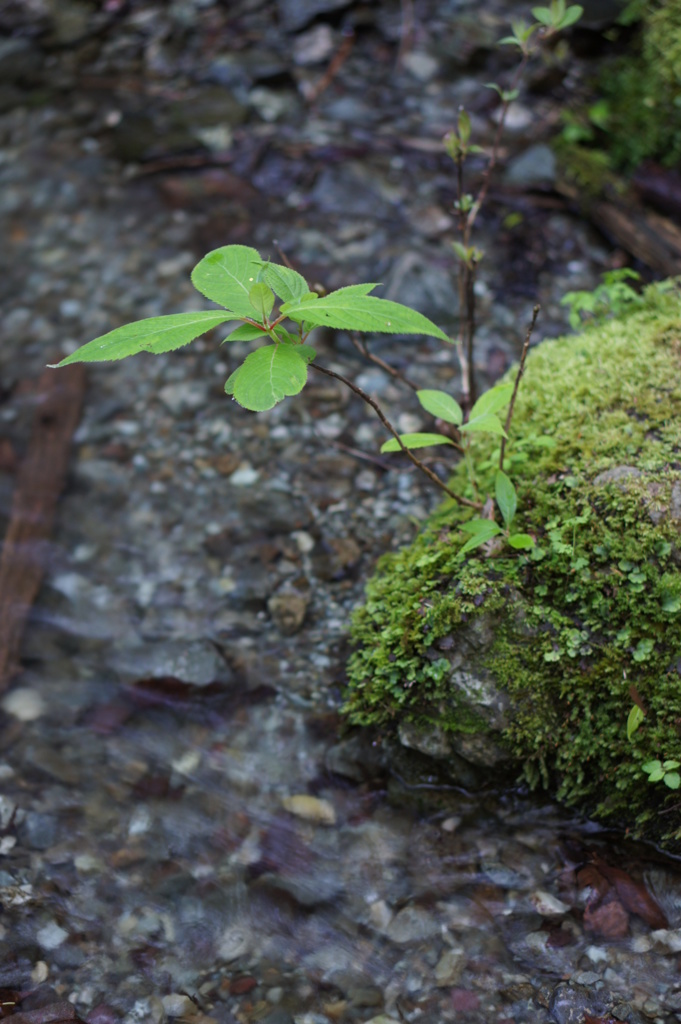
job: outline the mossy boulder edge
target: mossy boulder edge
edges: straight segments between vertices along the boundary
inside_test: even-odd
[[[471,781],[465,766],[473,766],[491,782],[517,780],[551,789],[563,801],[641,835],[681,849],[681,799],[661,781],[651,784],[641,767],[650,760],[681,759],[681,303],[678,290],[647,289],[645,308],[624,320],[611,320],[579,335],[546,342],[530,353],[514,416],[506,466],[518,489],[519,509],[513,528],[536,537],[536,547],[528,552],[503,549],[494,556],[456,557],[464,538],[458,529],[467,511],[449,501],[440,507],[410,546],[382,558],[367,588],[366,602],[355,614],[346,713],[352,723],[373,726],[441,760],[464,785]],[[490,493],[498,458],[492,439],[476,440],[475,461],[487,475]],[[626,720],[635,703],[645,710],[645,718],[630,738]],[[465,493],[467,480],[462,466],[454,475],[453,486]]]

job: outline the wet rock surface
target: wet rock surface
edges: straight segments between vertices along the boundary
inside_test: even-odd
[[[92,1023],[179,1020],[316,1024],[338,1021],[571,1021],[585,1012],[632,1022],[677,1019],[680,880],[668,866],[639,861],[555,808],[520,797],[451,789],[418,752],[388,771],[380,737],[339,733],[347,619],[378,554],[409,539],[436,498],[405,466],[377,456],[383,431],[340,389],[315,380],[299,399],[255,418],[226,400],[222,386],[238,353],[218,348],[219,336],[163,358],[143,358],[94,369],[42,593],[25,640],[23,674],[3,700],[0,715],[0,983],[21,996],[24,1013],[74,1011]],[[479,18],[472,5],[423,3],[405,43],[401,5],[312,0],[240,3],[7,0],[0,51],[0,207],[7,241],[0,251],[2,433],[19,458],[27,442],[27,413],[19,382],[87,339],[133,319],[203,307],[187,274],[206,249],[231,242],[252,244],[276,258],[279,246],[312,280],[330,287],[372,279],[453,329],[457,302],[451,277],[452,175],[438,145],[460,102],[472,105],[476,130],[491,138],[494,109],[481,85],[505,71],[492,47],[516,5],[498,3]],[[591,285],[608,258],[602,243],[559,204],[544,210],[516,177],[512,192],[500,187],[480,225],[487,273],[480,285],[480,368],[495,376],[512,357],[534,300],[544,304],[543,335],[564,327],[563,291]],[[596,850],[618,860],[666,911],[666,929],[628,907],[597,913],[595,890],[576,874]],[[316,341],[325,364],[358,373],[407,430],[420,411],[340,336]],[[377,344],[422,385],[455,387],[453,363],[430,341]],[[511,148],[516,157],[541,140],[518,112]],[[0,512],[9,516],[14,462],[2,460]],[[541,122],[554,99],[532,93],[522,100]],[[512,211],[522,213],[516,229],[503,226]]]

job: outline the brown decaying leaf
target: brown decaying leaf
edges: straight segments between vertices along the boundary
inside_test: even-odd
[[[583,1015],[583,1024],[622,1024],[622,1022],[615,1018],[609,1015],[601,1017],[594,1016],[585,1011]]]
[[[629,926],[629,915],[617,898],[613,897],[604,902],[593,901],[585,907],[583,919],[585,929],[605,938],[623,938],[628,934]]]
[[[668,921],[662,909],[647,890],[642,882],[634,880],[625,870],[608,865],[599,855],[594,855],[594,862],[598,870],[616,890],[618,897],[622,904],[629,912],[637,915],[653,930],[664,929],[668,927]]]

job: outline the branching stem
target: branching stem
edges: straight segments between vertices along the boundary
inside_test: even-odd
[[[325,375],[340,381],[374,410],[382,423],[397,441],[400,447],[417,469],[423,473],[437,486],[458,504],[479,511],[481,507],[480,503],[472,501],[458,494],[452,490],[427,466],[404,445],[397,430],[389,421],[376,401],[361,388],[349,379],[338,373],[313,362],[309,366]]]

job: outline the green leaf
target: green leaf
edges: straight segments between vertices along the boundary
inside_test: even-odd
[[[515,549],[526,550],[534,547],[536,542],[533,537],[528,534],[522,533],[518,534],[513,534],[508,537],[508,544]]]
[[[496,501],[501,513],[507,528],[509,528],[517,509],[517,495],[515,487],[509,477],[503,471],[498,470],[495,477],[495,493]]]
[[[267,337],[267,333],[265,329],[249,324],[244,324],[238,327],[224,338],[221,344],[229,342],[250,341]]]
[[[677,595],[667,595],[663,598],[661,606],[664,611],[672,614],[678,612],[681,608],[681,596]]]
[[[444,444],[453,445],[453,441],[449,438],[443,435],[434,433],[410,433],[400,435],[400,439],[406,448],[412,449]],[[383,453],[401,451],[402,449],[394,437],[381,446],[380,452]]]
[[[658,782],[664,778],[664,770],[660,767],[650,772],[649,777],[649,782]]]
[[[234,319],[233,315],[220,311],[200,311],[149,318],[120,327],[85,344],[53,366],[61,367],[72,363],[117,360],[144,351],[158,354],[179,348],[224,322]]]
[[[248,355],[242,365],[228,380],[225,386],[226,391],[230,385],[235,399],[243,407],[252,411],[264,411],[270,409],[285,397],[299,393],[307,382],[307,364],[309,360],[306,355],[301,353],[302,346],[294,346],[281,343],[260,348]]]
[[[483,432],[490,433],[506,437],[507,436],[501,423],[497,416],[490,414],[486,414],[470,420],[468,423],[460,427],[461,433]]]
[[[514,386],[512,382],[494,386],[478,398],[473,407],[470,414],[470,419],[472,420],[484,414],[495,413],[508,404],[512,395]]]
[[[582,17],[583,11],[583,7],[579,5],[572,5],[567,10],[565,14],[557,26],[559,30],[562,30],[577,22]]]
[[[238,367],[229,377],[225,383],[224,388],[226,394],[233,396],[235,384],[242,367]]]
[[[302,275],[285,266],[268,263],[264,265],[263,280],[284,303],[300,300],[305,294],[311,293],[309,287]]]
[[[676,760],[665,760],[662,765],[666,772],[667,771],[674,770],[681,767],[681,763]]]
[[[303,321],[308,325],[375,333],[428,335],[450,342],[446,334],[423,315],[398,303],[368,295],[376,284],[363,284],[342,288],[314,302],[285,303],[279,311],[298,323]]]
[[[452,247],[462,263],[466,263],[467,264],[471,254],[471,250],[466,248],[466,246],[462,246],[461,242],[453,242]]]
[[[229,309],[238,314],[240,318],[252,318],[253,308],[249,299],[249,294],[254,284],[259,281],[263,272],[263,262],[258,252],[254,248],[238,245],[231,245],[214,250],[206,255],[195,267],[191,275],[192,282],[197,290],[212,301]]]
[[[642,662],[648,659],[653,650],[655,645],[652,639],[647,638],[639,641],[632,654],[633,659],[637,662]]]
[[[261,321],[267,321],[270,314],[274,306],[275,295],[269,286],[263,282],[256,282],[250,290],[248,295],[249,301]]]
[[[464,146],[470,141],[471,129],[471,122],[468,113],[462,109],[459,114],[458,121],[459,136]]]
[[[472,520],[462,525],[461,529],[469,533],[474,534],[465,543],[457,553],[457,558],[460,558],[469,551],[485,543],[502,532],[498,524],[490,520]]]
[[[667,787],[674,790],[678,789],[681,784],[681,777],[678,772],[674,771],[664,774],[664,782]]]
[[[631,740],[634,734],[644,720],[645,716],[639,705],[634,704],[629,713],[627,721],[627,739]]]
[[[483,518],[476,518],[461,524],[460,529],[464,532],[474,535],[484,535],[488,539],[493,536],[499,535],[503,532],[500,526],[494,520]]]
[[[643,771],[649,774],[654,772],[661,771],[662,767],[660,760],[655,759],[643,764],[642,767]]]
[[[311,346],[299,344],[295,346],[295,350],[300,357],[308,364],[313,361],[316,356],[316,350]]]
[[[422,407],[433,416],[456,426],[462,425],[463,413],[460,406],[450,395],[443,391],[431,389],[418,390],[416,395]]]
[[[552,11],[547,7],[536,7],[532,9],[532,14],[535,19],[542,24],[549,27],[553,26],[554,18]]]

